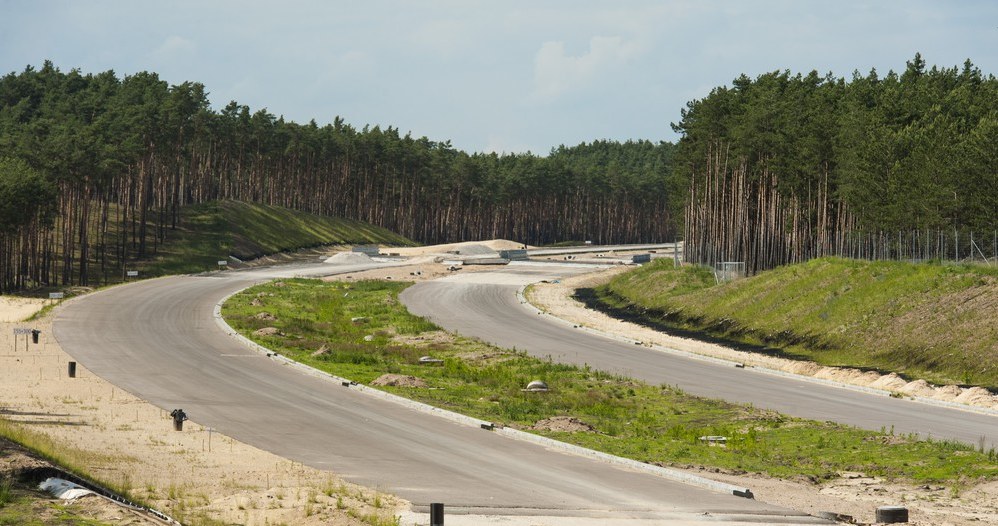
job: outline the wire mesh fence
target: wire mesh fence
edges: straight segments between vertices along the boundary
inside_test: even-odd
[[[909,261],[913,262],[932,261],[974,263],[998,267],[998,230],[987,231],[927,229],[870,232],[858,231],[846,231],[809,239],[779,237],[772,239],[745,237],[742,243],[730,244],[716,243],[710,238],[699,239],[699,244],[689,240],[685,243],[684,256],[685,261],[713,266],[718,283],[741,276],[750,275],[780,265],[798,263],[819,257],[834,256],[856,259]],[[740,269],[734,267],[734,263],[741,264]]]

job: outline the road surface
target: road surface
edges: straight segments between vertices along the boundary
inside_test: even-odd
[[[64,350],[93,373],[166,410],[182,407],[193,421],[260,448],[317,468],[331,470],[352,482],[396,494],[423,510],[431,502],[445,502],[448,513],[497,514],[507,516],[585,517],[591,520],[628,519],[668,524],[699,520],[802,524],[816,520],[782,508],[673,481],[544,447],[422,413],[298,371],[257,353],[225,333],[213,321],[213,307],[222,297],[260,280],[288,275],[356,271],[362,267],[311,265],[277,270],[231,271],[210,275],[161,278],[116,287],[68,302],[57,311],[53,332]]]
[[[986,448],[998,447],[998,417],[974,412],[889,397],[741,368],[675,355],[596,335],[536,314],[519,303],[515,292],[525,284],[545,279],[556,279],[585,271],[569,264],[514,263],[497,272],[458,275],[417,284],[403,292],[400,298],[412,313],[426,317],[448,330],[475,337],[502,347],[524,350],[535,356],[581,365],[587,364],[595,368],[636,378],[655,384],[675,385],[693,394],[750,404],[799,417],[840,422],[872,430],[893,429],[895,433],[918,433],[923,436],[952,439],[975,445],[983,438]]]

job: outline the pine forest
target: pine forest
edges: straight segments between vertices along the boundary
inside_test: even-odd
[[[99,285],[108,274],[119,274],[129,261],[152,256],[180,222],[183,206],[231,198],[369,222],[425,244],[502,237],[532,244],[588,240],[603,244],[684,240],[688,262],[744,261],[749,272],[830,254],[867,258],[958,258],[976,251],[987,259],[998,249],[998,81],[967,62],[961,67],[929,68],[918,54],[901,73],[853,73],[850,79],[814,73],[771,72],[753,78],[743,75],[686,106],[674,127],[678,143],[598,140],[570,147],[560,146],[543,155],[466,153],[449,144],[378,127],[355,128],[337,116],[328,125],[300,124],[233,102],[219,110],[211,109],[205,86],[191,81],[172,86],[149,71],[119,78],[115,73],[62,72],[49,62],[0,78],[0,293],[46,286]]]

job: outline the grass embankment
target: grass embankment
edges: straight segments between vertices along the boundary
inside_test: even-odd
[[[136,266],[143,275],[159,275],[197,272],[217,268],[217,261],[233,256],[243,261],[277,253],[326,245],[382,244],[409,247],[413,242],[388,230],[359,221],[310,214],[274,206],[228,200],[191,206],[184,209],[180,228],[159,249],[157,256]]]
[[[17,525],[32,526],[55,525],[103,526],[107,523],[91,519],[73,511],[63,503],[53,499],[47,494],[18,479],[16,474],[0,469],[0,525]],[[129,493],[130,480],[100,480],[87,475],[95,465],[107,465],[133,460],[110,456],[59,445],[48,436],[0,418],[0,440],[5,439],[28,450],[38,457],[59,466],[63,469],[91,480],[133,501],[140,501]],[[5,444],[0,442],[0,463],[10,452]]]
[[[165,241],[160,244],[154,242],[155,223],[149,222],[148,257],[141,259],[128,258],[123,268],[111,264],[102,269],[95,261],[90,263],[91,285],[99,287],[121,283],[126,280],[126,271],[138,271],[140,278],[218,270],[217,261],[226,260],[232,268],[240,266],[231,256],[243,261],[270,255],[323,246],[374,244],[393,246],[414,246],[414,242],[389,230],[360,221],[311,214],[274,206],[229,200],[187,206],[182,209],[177,229],[166,231]],[[74,287],[38,286],[17,294],[32,297],[47,297],[51,291],[64,291],[69,296],[79,293],[81,289]],[[116,239],[120,233],[113,224],[107,234],[109,239]],[[99,239],[100,233],[93,229],[90,239]],[[73,276],[78,275],[79,267],[73,268]],[[48,313],[48,308],[37,316]]]
[[[998,456],[955,443],[917,440],[888,432],[874,433],[834,424],[796,419],[746,406],[694,397],[668,386],[656,386],[594,370],[553,363],[444,333],[427,321],[410,315],[396,298],[406,283],[369,281],[353,283],[290,280],[252,287],[228,300],[222,313],[233,327],[262,345],[316,368],[366,384],[386,373],[416,376],[432,388],[384,387],[388,391],[461,413],[525,430],[550,417],[574,417],[595,428],[590,432],[536,431],[553,438],[646,462],[682,466],[692,465],[763,473],[778,477],[808,476],[821,481],[843,471],[860,471],[868,474],[915,481],[966,481],[998,478]],[[552,389],[544,394],[521,391],[535,378],[545,381]],[[706,434],[730,437],[725,447],[710,446],[698,439]],[[419,365],[419,356],[428,355],[445,360],[440,366]],[[276,335],[254,336],[253,332],[267,328]]]
[[[596,290],[596,297],[606,306],[666,328],[697,331],[713,336],[825,365],[893,371],[909,379],[922,379],[939,384],[977,385],[996,389],[998,380],[998,269],[979,266],[853,260],[825,258],[761,273],[753,277],[717,285],[709,268],[686,267],[674,269],[671,262],[658,262],[621,275]]]

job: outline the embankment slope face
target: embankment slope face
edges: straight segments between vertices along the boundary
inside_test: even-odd
[[[709,269],[672,268],[671,262],[655,264],[618,276],[597,290],[598,298],[610,305],[673,328],[694,331],[825,365],[869,368],[935,383],[998,387],[998,271],[979,266],[856,261],[837,258],[824,258],[797,265],[787,266],[744,279],[717,285]]]

